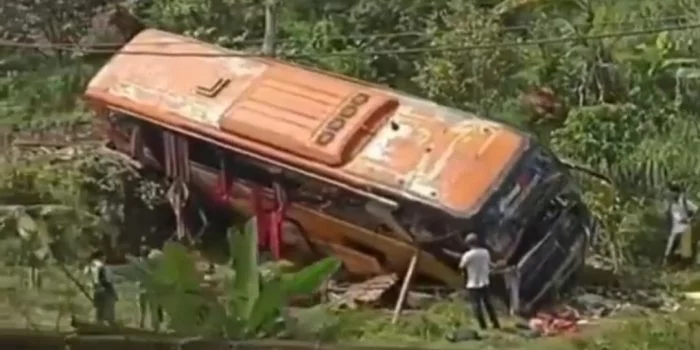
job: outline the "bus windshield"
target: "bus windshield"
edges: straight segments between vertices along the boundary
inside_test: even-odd
[[[520,160],[514,165],[509,174],[505,176],[501,185],[493,194],[482,209],[482,214],[479,221],[480,225],[485,231],[486,242],[493,251],[496,258],[507,259],[513,254],[525,227],[533,220],[537,219],[549,200],[559,192],[567,181],[566,176],[556,164],[556,159],[543,152],[540,147],[533,147],[524,153]]]

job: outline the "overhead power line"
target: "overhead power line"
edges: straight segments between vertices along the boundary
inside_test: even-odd
[[[443,31],[406,31],[379,33],[344,35],[329,35],[324,38],[328,40],[363,40],[392,39],[412,37],[421,37],[438,36],[452,31],[441,30]],[[687,15],[682,16],[669,16],[646,20],[647,23],[657,23],[677,21],[683,21],[691,19],[696,19],[697,16]],[[498,32],[505,33],[531,30],[537,27],[534,25],[521,25],[517,26],[508,26],[498,29]],[[124,43],[112,42],[101,42],[103,43],[90,44],[90,48],[109,49],[119,49]],[[22,42],[6,41],[14,43],[11,45],[0,40],[0,46],[8,47],[27,48],[34,48],[37,43],[29,42]],[[597,22],[596,25],[616,25],[635,24],[640,22],[639,18],[619,21],[605,21]],[[264,38],[256,38],[234,41],[233,44],[242,45],[258,45],[263,43]],[[134,44],[140,46],[173,46],[182,45],[182,43],[166,43],[165,42],[142,42]],[[61,46],[72,49],[80,46],[73,42],[53,42],[48,44],[57,49]],[[306,40],[305,38],[282,38],[277,40],[278,43],[297,43]]]
[[[422,47],[398,49],[356,51],[345,51],[322,53],[303,53],[283,54],[279,56],[287,58],[322,57],[379,56],[445,52],[457,52],[479,50],[493,50],[510,47],[554,44],[588,40],[597,40],[638,36],[653,34],[670,31],[683,31],[700,29],[700,22],[691,24],[625,31],[601,33],[592,35],[556,37],[518,41],[479,44],[475,45],[461,45]],[[242,52],[222,52],[218,53],[204,52],[164,52],[144,50],[114,50],[87,48],[82,48],[78,46],[57,45],[36,43],[22,43],[0,40],[0,47],[32,48],[37,49],[50,49],[68,51],[80,51],[85,53],[102,54],[142,55],[180,57],[255,57],[262,56],[258,53]],[[154,45],[162,47],[162,43]]]

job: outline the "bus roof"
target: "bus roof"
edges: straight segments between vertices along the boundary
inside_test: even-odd
[[[142,114],[171,123],[178,118],[187,119],[202,128],[208,128],[228,133],[330,166],[338,166],[347,162],[355,149],[366,136],[368,128],[384,121],[391,109],[397,105],[396,98],[364,86],[318,73],[260,58],[234,56],[231,52],[184,37],[156,30],[145,30],[123,47],[122,52],[158,51],[158,55],[117,54],[105,68],[90,82],[88,91],[101,90],[136,108],[148,108]],[[260,149],[261,154],[270,156]]]
[[[105,105],[202,138],[212,140],[264,160],[295,169],[313,173],[316,177],[343,184],[363,193],[377,189],[444,209],[458,216],[472,215],[523,148],[523,136],[499,124],[430,102],[339,75],[326,73],[268,58],[246,56],[183,36],[149,28],[140,33],[112,58],[88,84],[86,97],[100,105]]]

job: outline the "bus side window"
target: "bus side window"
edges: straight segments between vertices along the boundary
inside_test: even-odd
[[[189,152],[189,157],[191,161],[206,167],[219,170],[221,167],[220,155],[221,153],[219,149],[216,145],[194,138],[188,138]]]
[[[133,129],[138,123],[136,119],[128,115],[118,112],[110,111],[108,115],[107,120],[111,127],[115,130],[125,135],[129,135]]]

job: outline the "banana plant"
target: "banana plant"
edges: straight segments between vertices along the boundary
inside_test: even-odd
[[[230,268],[235,272],[225,279],[222,296],[203,286],[204,275],[196,269],[196,259],[188,252],[186,247],[178,243],[170,242],[164,246],[163,253],[156,261],[137,261],[132,259],[131,268],[114,272],[129,280],[140,283],[146,292],[151,311],[160,305],[169,320],[169,326],[175,333],[204,336],[224,336],[230,339],[247,339],[274,335],[284,330],[284,311],[290,298],[315,292],[322,283],[338,270],[340,263],[337,259],[330,257],[319,261],[298,271],[289,273],[280,272],[264,278],[258,259],[258,245],[255,224],[251,220],[242,231],[229,229]]]

